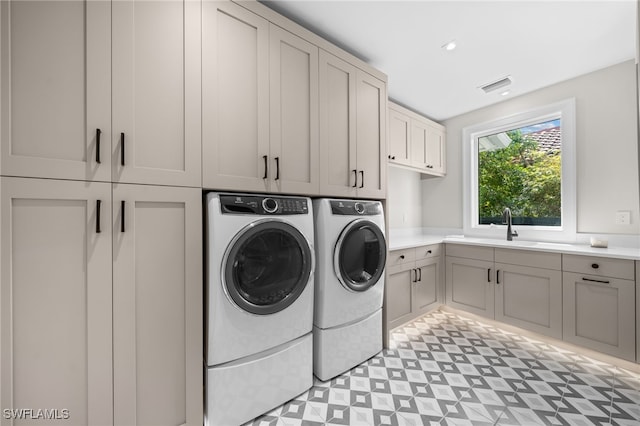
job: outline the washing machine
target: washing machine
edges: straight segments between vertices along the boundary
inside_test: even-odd
[[[387,248],[384,232],[384,216],[381,202],[376,201],[327,199],[315,199],[313,203],[316,242],[316,274],[313,339],[314,337],[314,374],[323,381],[334,377],[352,368],[373,356],[382,350],[382,308],[384,288],[384,276]]]
[[[248,194],[208,193],[206,197],[206,314],[205,329],[206,393],[205,416],[207,425],[236,425],[241,424],[282,404],[309,389],[313,383],[312,337],[315,259],[313,217],[311,200],[307,198]]]

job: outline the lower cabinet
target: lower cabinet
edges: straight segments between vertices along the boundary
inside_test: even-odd
[[[425,313],[437,307],[443,303],[442,288],[442,274],[440,250],[442,246],[438,244],[402,250],[391,251],[387,264],[388,269],[385,300],[387,329],[390,330],[416,318]]]
[[[456,245],[447,245],[446,270],[447,304],[453,307],[552,337],[562,338],[562,287],[561,254]]]
[[[571,256],[565,255],[565,264],[568,269],[582,270],[574,272],[563,272],[564,337],[565,341],[631,361],[636,360],[636,320],[634,262],[622,260]],[[585,267],[577,266],[575,260],[585,262]],[[611,263],[617,263],[613,268]]]
[[[202,198],[201,189],[118,184],[113,186],[113,349],[114,425],[201,425],[203,421],[202,320]]]
[[[58,410],[57,415],[68,418],[59,424],[123,425],[146,424],[202,424],[202,317],[201,190],[194,188],[181,188],[40,179],[1,177],[0,309],[0,404],[3,409],[37,408]]]

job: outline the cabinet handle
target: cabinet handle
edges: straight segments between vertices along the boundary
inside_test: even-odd
[[[582,279],[583,281],[599,283],[604,284],[610,285],[610,281],[608,280],[602,280],[594,279],[583,277]]]
[[[95,156],[96,163],[100,164],[101,163],[100,154],[100,145],[101,131],[98,127],[98,129],[96,129],[96,158]]]
[[[488,268],[487,273],[487,280],[490,284],[491,280],[491,268]]]
[[[364,188],[364,171],[362,170],[360,171],[361,177],[361,186],[360,184],[359,188]]]
[[[405,255],[400,255],[400,259],[405,259]]]
[[[121,166],[125,166],[125,135],[123,131],[120,136],[121,148]]]
[[[267,179],[268,177],[268,157],[267,155],[263,155],[264,165],[264,174],[263,179]]]
[[[432,254],[432,250],[427,250],[427,254]]]
[[[414,274],[414,278],[412,280],[413,283],[416,283],[417,281],[417,269],[411,269],[411,270]]]
[[[392,156],[392,160],[395,160],[397,158],[394,156]]]
[[[275,157],[276,167],[276,173],[275,180],[279,180],[279,169],[280,171],[279,162],[279,157]]]
[[[500,270],[497,270],[496,273],[496,284],[500,285]]]
[[[417,281],[420,282],[421,282],[422,278],[422,272],[421,268],[418,268],[419,273],[419,277]]]
[[[594,269],[598,269],[599,268],[599,264],[595,263],[594,263],[590,266]]]
[[[96,203],[96,233],[101,233],[101,200],[97,200]]]
[[[124,233],[125,231],[125,200],[122,200],[121,203],[121,230],[120,228],[121,233]]]
[[[354,175],[354,185],[351,187],[356,188],[357,186],[357,170],[354,169],[353,171]]]

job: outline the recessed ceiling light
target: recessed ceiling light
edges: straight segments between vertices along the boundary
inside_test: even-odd
[[[455,49],[457,45],[455,40],[453,40],[449,42],[442,46],[442,48],[448,51],[451,51]]]
[[[510,90],[506,90],[500,93],[502,94],[500,95],[504,96],[508,95],[510,92]]]

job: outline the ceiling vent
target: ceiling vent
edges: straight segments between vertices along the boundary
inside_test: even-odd
[[[480,87],[485,93],[488,93],[499,89],[509,85],[512,83],[510,76],[508,76],[487,84]]]

